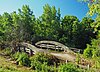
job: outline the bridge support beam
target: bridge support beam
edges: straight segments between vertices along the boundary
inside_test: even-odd
[[[25,45],[23,48],[24,52],[26,52]]]
[[[18,52],[21,52],[20,46],[18,46]]]
[[[33,54],[33,52],[30,48],[29,50],[29,55],[32,56]]]

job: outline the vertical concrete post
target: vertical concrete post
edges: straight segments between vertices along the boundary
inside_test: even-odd
[[[46,47],[48,51],[48,44],[46,44]]]
[[[21,52],[20,47],[19,45],[18,48],[18,52]]]
[[[54,45],[55,50],[56,52],[56,45]]]
[[[87,66],[89,71],[90,65],[88,64]]]
[[[33,55],[33,51],[30,49],[29,48],[30,52],[29,50],[29,55],[32,56]]]
[[[24,52],[26,52],[25,45],[23,48]]]
[[[66,58],[66,63],[68,63],[68,60]]]

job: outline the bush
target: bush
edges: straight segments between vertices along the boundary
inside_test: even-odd
[[[56,66],[53,68],[53,67],[49,65],[53,65],[57,63],[58,61],[56,57],[55,59],[55,57],[48,54],[42,53],[37,53],[37,54],[33,56],[30,58],[31,62],[31,68],[36,70],[40,72],[40,71],[45,72],[49,72],[54,71],[52,70],[57,67]]]
[[[93,58],[100,57],[100,48],[96,48],[94,49],[93,50],[93,57],[92,55]]]
[[[81,59],[79,53],[77,53],[76,56],[76,63],[79,64]]]
[[[100,69],[100,57],[96,57],[98,58],[95,58],[95,66],[93,67]]]
[[[88,57],[93,58],[100,57],[100,39],[94,40],[96,39],[92,40],[91,45],[87,45],[87,47],[84,51],[84,56],[88,58]]]
[[[92,58],[93,54],[93,50],[90,45],[87,45],[87,47],[84,51],[83,55],[87,58]]]
[[[91,47],[92,45],[93,53],[93,57],[92,55],[93,58],[100,57],[100,38],[96,40],[94,39],[91,44],[92,44]]]
[[[4,54],[7,55],[11,55],[11,49],[9,48],[5,48],[3,51]]]
[[[15,59],[18,63],[19,65],[30,66],[30,62],[29,58],[27,54],[23,52],[22,53],[18,52],[14,54],[15,58]]]
[[[13,57],[16,61],[19,57],[21,53],[20,52],[16,52],[13,56]]]
[[[77,66],[71,63],[66,63],[68,64],[61,64],[59,67],[58,72],[80,72],[77,67]]]
[[[99,39],[95,40],[97,39],[92,40],[91,45],[87,45],[87,47],[84,51],[84,56],[88,58],[90,57],[91,58],[95,61],[94,67],[96,68],[100,68],[100,37]]]

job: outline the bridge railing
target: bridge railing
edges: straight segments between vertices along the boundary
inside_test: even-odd
[[[43,40],[45,41],[40,41],[36,43],[35,42],[35,46],[40,47],[38,48],[43,48],[50,49],[59,50],[68,52],[72,52],[68,47],[58,42],[54,41],[47,41]]]

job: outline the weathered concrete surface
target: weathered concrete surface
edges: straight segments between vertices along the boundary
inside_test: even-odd
[[[50,53],[50,54],[55,56],[60,59],[65,60],[72,61],[70,62],[75,62],[76,58],[77,57],[67,53]]]
[[[52,52],[47,51],[49,50],[44,49],[40,49],[36,47],[35,46],[28,43],[23,42],[22,44],[21,42],[21,45],[26,46],[28,48],[29,48],[36,53],[39,52],[49,53],[50,54],[55,56],[60,59],[65,60],[71,61],[74,62],[76,57],[68,53],[64,53]],[[62,46],[63,46],[63,45],[62,44]]]
[[[43,40],[45,41],[40,41],[34,44],[37,46],[40,44],[52,44],[59,47],[65,51],[68,52],[74,52],[71,50],[66,46],[58,42],[54,41],[47,41]],[[49,46],[51,45],[46,45]],[[55,48],[56,48],[56,47],[55,46]]]

